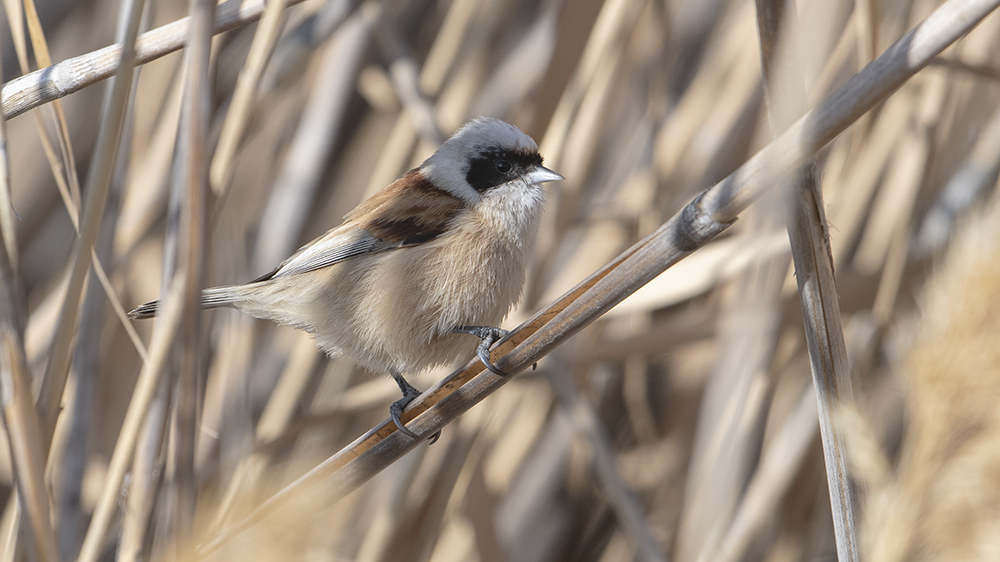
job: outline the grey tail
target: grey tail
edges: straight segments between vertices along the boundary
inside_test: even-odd
[[[156,314],[158,305],[158,301],[151,301],[141,305],[130,311],[127,315],[130,319],[135,320],[153,318]]]
[[[226,286],[203,290],[201,302],[203,308],[218,308],[232,305],[235,301],[239,300],[238,296],[239,294],[238,287]],[[159,301],[155,300],[143,304],[128,312],[128,317],[133,320],[148,319],[156,316],[159,305]]]

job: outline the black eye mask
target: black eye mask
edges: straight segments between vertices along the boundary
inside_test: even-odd
[[[466,179],[473,188],[482,193],[492,188],[516,179],[526,173],[531,169],[542,164],[542,158],[537,152],[529,153],[510,150],[488,150],[480,152],[478,156],[470,161]]]

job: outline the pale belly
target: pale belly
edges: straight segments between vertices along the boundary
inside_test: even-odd
[[[420,246],[389,251],[360,260],[348,260],[322,270],[297,276],[312,278],[280,280],[261,290],[268,293],[267,298],[251,299],[236,305],[247,313],[308,331],[315,337],[318,346],[330,355],[344,355],[352,358],[361,366],[375,373],[413,373],[433,366],[451,363],[464,356],[471,358],[478,343],[476,337],[450,332],[456,326],[498,326],[519,298],[525,276],[524,259],[520,248],[485,243],[482,238],[469,237],[460,244],[443,244],[436,241]]]

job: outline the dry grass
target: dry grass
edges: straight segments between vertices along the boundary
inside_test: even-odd
[[[770,140],[753,3],[721,0],[475,0],[271,2],[260,23],[224,32],[212,42],[207,114],[191,110],[192,78],[206,69],[177,52],[140,66],[128,104],[117,162],[109,169],[100,135],[103,85],[91,86],[4,123],[0,163],[16,216],[1,208],[5,280],[20,278],[20,289],[0,293],[3,419],[0,446],[1,545],[6,559],[212,559],[457,560],[810,560],[835,556],[835,541],[806,340],[779,195],[761,195],[781,173],[766,156],[749,159]],[[170,354],[171,325],[188,326],[179,295],[171,317],[135,326],[150,352],[135,345],[116,310],[159,296],[167,271],[192,272],[202,263],[207,284],[244,282],[268,270],[302,243],[330,228],[360,200],[424,158],[458,125],[481,112],[506,118],[539,140],[547,165],[569,178],[552,189],[525,296],[504,327],[516,327],[660,226],[698,194],[749,161],[748,173],[725,181],[710,200],[724,222],[757,200],[727,232],[590,324],[525,372],[444,428],[440,442],[415,449],[344,497],[343,477],[308,479],[273,512],[258,506],[383,420],[397,390],[391,380],[318,355],[307,336],[227,311],[212,311],[175,339],[188,353]],[[997,375],[997,205],[948,245],[956,224],[995,191],[1000,158],[997,18],[995,14],[817,153],[855,404],[832,417],[844,439],[856,485],[864,560],[993,559],[997,553]],[[938,6],[929,0],[814,2],[798,2],[800,67],[789,80],[799,100],[770,97],[770,120],[779,134],[803,105],[814,106]],[[113,44],[118,1],[6,0],[0,46],[4,82],[32,69]],[[187,1],[147,2],[143,31],[187,17]],[[506,360],[530,366],[529,338],[560,338],[530,323]],[[93,275],[70,272],[92,258],[108,273],[109,290]],[[446,369],[414,378],[425,389],[448,373]],[[198,192],[206,195],[204,232],[198,231]],[[615,280],[646,272],[625,261]],[[43,447],[47,423],[57,415],[50,451]],[[29,373],[39,414],[26,406]],[[801,137],[797,146],[821,147],[828,139]],[[795,164],[812,155],[798,147],[786,157]],[[823,248],[815,229],[797,240]],[[192,219],[167,219],[170,204]],[[934,270],[922,305],[915,298]]]
[[[996,476],[1000,463],[996,447],[1000,426],[995,405],[1000,396],[1000,349],[994,344],[1000,331],[1000,301],[997,290],[1000,285],[1000,270],[996,261],[1000,253],[999,207],[994,202],[986,212],[980,212],[958,233],[946,258],[940,261],[920,303],[921,324],[906,336],[908,350],[900,368],[908,394],[907,408],[908,422],[897,469],[890,480],[880,482],[872,498],[872,516],[868,530],[872,560],[991,560],[1000,553],[1000,540],[995,532],[1000,522],[995,506],[1000,497],[1000,482]]]

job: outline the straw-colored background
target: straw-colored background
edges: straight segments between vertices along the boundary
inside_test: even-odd
[[[242,141],[218,143],[237,83],[260,23],[218,36],[212,45],[214,94],[208,149],[214,154],[206,243],[208,284],[240,283],[264,274],[303,243],[331,228],[358,202],[431,154],[437,143],[474,115],[494,115],[516,124],[538,141],[547,165],[568,179],[548,188],[549,202],[522,303],[504,325],[513,327],[665,221],[701,190],[722,178],[771,138],[766,119],[754,5],[746,0],[430,0],[371,2],[310,0],[287,10],[274,52],[251,83],[254,87]],[[661,555],[677,560],[832,560],[836,552],[807,355],[780,200],[772,193],[756,203],[724,236],[682,262],[444,430],[437,445],[420,447],[341,502],[329,506],[321,487],[205,557],[238,560],[618,561],[635,558],[645,532]],[[836,411],[861,496],[861,545],[867,561],[989,559],[1000,557],[1000,415],[1000,208],[992,202],[1000,156],[1000,20],[994,15],[820,153],[819,161],[857,405]],[[165,559],[182,544],[205,544],[261,501],[386,417],[399,392],[390,379],[319,355],[306,335],[227,311],[205,313],[195,468],[198,490],[193,538],[176,539],[172,434],[167,386],[156,398],[108,533],[104,559]],[[26,354],[37,392],[50,353],[74,239],[74,214],[95,143],[104,86],[92,86],[61,100],[77,179],[57,140],[59,115],[50,105],[6,123],[20,278],[27,303]],[[91,276],[47,474],[61,559],[76,559],[143,361],[95,277]],[[174,53],[139,69],[97,253],[125,309],[159,296],[167,203],[179,116],[183,53]],[[925,0],[798,1],[805,40],[800,55],[810,105],[823,98],[938,5]],[[36,0],[37,12],[54,63],[113,43],[118,6],[113,0]],[[4,82],[21,74],[14,43],[31,44],[16,0],[8,0],[0,38]],[[148,4],[144,30],[185,17],[187,1],[161,0]],[[6,436],[0,433],[0,485],[14,490]],[[13,494],[9,494],[0,541],[12,558]],[[424,389],[449,370],[409,377]],[[43,64],[37,48],[27,47],[30,70]],[[152,322],[134,324],[147,345]],[[53,147],[47,159],[39,130]]]

